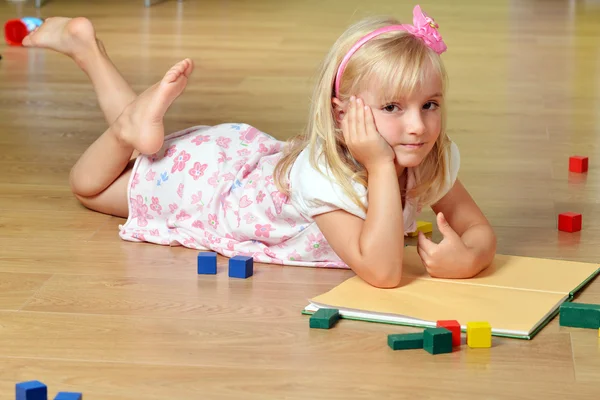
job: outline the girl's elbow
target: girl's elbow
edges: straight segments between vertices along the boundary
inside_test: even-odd
[[[398,287],[400,285],[402,277],[402,273],[401,262],[400,265],[395,265],[389,268],[383,268],[379,271],[373,274],[369,281],[370,284],[375,287],[385,289],[389,289]]]
[[[386,279],[384,280],[377,280],[371,283],[372,286],[383,289],[392,289],[398,287],[400,284],[401,279]]]

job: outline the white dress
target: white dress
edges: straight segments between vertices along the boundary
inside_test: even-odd
[[[312,217],[321,213],[341,209],[365,219],[366,215],[338,186],[310,166],[307,148],[301,153],[290,170],[290,198],[277,190],[273,180],[274,167],[282,155],[284,143],[246,124],[223,124],[215,126],[199,126],[169,135],[160,151],[150,156],[139,156],[135,163],[128,187],[129,213],[127,221],[120,228],[120,237],[125,240],[170,245],[182,245],[194,249],[214,251],[228,257],[239,255],[252,256],[256,262],[304,266],[348,268],[329,246]],[[448,169],[447,190],[451,188],[456,178],[460,162],[457,146],[453,144],[451,148],[452,162]],[[419,211],[408,201],[404,209],[405,233],[414,231]],[[356,185],[362,201],[367,204],[365,188]],[[414,174],[409,170],[407,188],[414,183]]]

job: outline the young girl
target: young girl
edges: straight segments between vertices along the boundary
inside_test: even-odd
[[[405,234],[414,231],[416,218],[424,205],[433,207],[443,239],[438,245],[420,234],[417,251],[429,273],[434,277],[465,278],[474,276],[491,263],[495,252],[495,236],[488,222],[458,179],[459,151],[445,134],[445,98],[446,75],[440,55],[447,49],[437,30],[437,24],[416,6],[413,25],[401,25],[394,19],[368,18],[351,26],[335,43],[323,63],[313,97],[306,131],[285,144],[249,125],[239,123],[194,127],[164,137],[163,116],[171,104],[184,90],[194,65],[188,58],[173,66],[160,81],[137,97],[109,59],[90,22],[83,18],[51,18],[24,40],[24,46],[49,48],[71,56],[90,78],[110,128],[89,147],[73,167],[69,179],[74,194],[86,208],[128,219],[120,228],[120,237],[128,241],[148,242],[214,251],[226,256],[249,255],[259,262],[292,265],[350,268],[365,281],[377,287],[396,287],[401,280]]]

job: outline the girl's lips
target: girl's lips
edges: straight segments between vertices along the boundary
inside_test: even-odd
[[[416,144],[402,144],[402,146],[411,149],[416,149],[421,147],[425,144],[423,143],[420,143]]]

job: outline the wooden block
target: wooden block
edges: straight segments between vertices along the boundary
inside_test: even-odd
[[[246,256],[238,256],[240,255],[230,258],[229,263],[229,277],[240,278],[245,279],[253,275],[253,258]]]
[[[335,309],[321,308],[310,317],[310,323],[309,321],[310,328],[323,329],[329,329],[336,324],[340,317],[339,310]]]
[[[55,400],[82,400],[82,393],[72,392],[59,392],[54,399]]]
[[[584,173],[588,171],[588,157],[580,156],[573,156],[569,158],[569,171],[574,172],[580,173]]]
[[[452,332],[452,346],[460,346],[461,342],[461,326],[459,322],[455,320],[438,320],[436,326],[445,328]]]
[[[452,353],[452,332],[445,328],[426,328],[423,333],[423,348],[429,353],[433,354]]]
[[[487,348],[491,347],[491,326],[488,322],[480,321],[475,322],[467,322],[467,345],[471,348]]]
[[[569,212],[559,214],[558,219],[558,228],[560,231],[571,232],[576,232],[581,230],[582,226],[582,215],[577,213]]]
[[[393,334],[388,335],[388,346],[394,350],[419,349],[423,349],[423,333],[421,332],[419,333]]]
[[[414,237],[418,236],[418,232],[420,231],[424,233],[424,234],[431,233],[433,229],[432,223],[425,221],[417,221],[417,226],[415,231],[409,233],[406,235],[410,237]]]
[[[217,274],[217,254],[214,252],[199,252],[197,259],[197,274]]]
[[[559,322],[560,326],[583,328],[600,329],[600,305],[594,304],[564,302],[559,309]]]
[[[15,387],[16,396],[16,400],[47,400],[47,386],[43,383],[39,381],[35,380],[25,382],[17,383]]]

